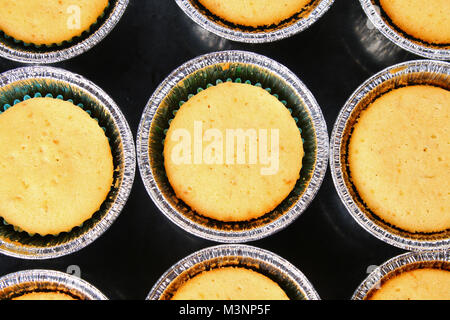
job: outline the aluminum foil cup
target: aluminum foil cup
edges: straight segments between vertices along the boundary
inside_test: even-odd
[[[351,300],[367,300],[375,291],[381,287],[384,282],[398,275],[403,272],[424,268],[432,268],[450,270],[450,251],[434,251],[410,253],[406,253],[393,258],[377,268],[364,280],[355,292]]]
[[[333,4],[334,0],[311,0],[311,2],[303,12],[299,14],[278,26],[257,29],[253,28],[234,26],[230,23],[216,17],[202,7],[197,0],[175,0],[184,13],[196,23],[205,29],[221,37],[235,41],[249,43],[260,43],[271,42],[287,38],[305,30],[320,18]]]
[[[37,292],[58,292],[66,294],[78,300],[107,300],[107,297],[103,295],[100,291],[85,281],[77,277],[57,271],[47,270],[27,270],[10,274],[0,278],[0,300],[9,300],[28,293]]]
[[[214,241],[233,243],[250,241],[265,237],[284,228],[292,222],[306,209],[317,193],[326,171],[328,158],[328,135],[326,125],[320,108],[312,94],[300,80],[288,69],[275,61],[263,56],[243,51],[222,51],[201,56],[184,64],[166,78],[150,99],[143,113],[138,132],[137,141],[138,163],[143,182],[151,198],[163,214],[181,228],[197,236]],[[163,155],[165,132],[169,127],[171,119],[178,108],[180,101],[186,101],[191,94],[196,93],[198,88],[205,88],[218,79],[224,80],[228,78],[233,79],[239,78],[242,82],[249,81],[253,84],[259,82],[265,88],[271,88],[273,93],[277,93],[280,99],[284,99],[298,121],[298,125],[302,130],[305,153],[302,170],[296,186],[289,196],[275,209],[261,218],[246,222],[234,223],[226,223],[207,218],[194,212],[185,204],[177,198],[166,176]]]
[[[425,84],[442,87],[448,90],[450,89],[450,64],[446,62],[426,60],[416,60],[392,66],[375,75],[362,84],[352,95],[341,110],[333,129],[330,146],[330,163],[333,180],[339,196],[350,214],[362,227],[373,235],[387,243],[397,247],[412,251],[446,249],[450,248],[450,230],[428,234],[407,232],[389,224],[383,221],[364,205],[351,181],[350,182],[346,156],[346,152],[352,128],[358,118],[361,111],[377,98],[391,90],[403,86]]]
[[[392,24],[387,15],[381,7],[378,0],[360,0],[361,5],[369,19],[380,32],[386,37],[397,45],[406,50],[420,56],[431,59],[442,60],[450,60],[450,48],[448,47],[429,44],[414,38],[403,31],[399,28]]]
[[[263,249],[245,245],[220,245],[201,250],[187,257],[180,261],[168,270],[157,282],[147,296],[147,300],[169,300],[175,291],[187,280],[202,272],[213,268],[230,267],[240,267],[252,269],[270,278],[277,283],[286,293],[291,300],[320,300],[319,295],[305,276],[294,266],[287,261],[273,253]]]
[[[25,45],[10,38],[0,37],[0,56],[12,60],[24,63],[38,63],[43,64],[60,62],[77,56],[87,51],[96,45],[107,36],[119,21],[128,5],[129,0],[109,0],[109,6],[105,11],[103,17],[99,19],[97,23],[92,26],[89,32],[85,32],[79,37],[77,37],[60,45],[55,45],[50,47],[42,46],[38,48],[33,45]]]
[[[73,100],[74,104],[83,104],[86,111],[94,118],[98,119],[99,125],[104,128],[106,135],[109,139],[115,168],[113,185],[106,199],[98,211],[80,227],[76,227],[69,232],[60,234],[56,236],[50,235],[43,237],[39,235],[31,236],[25,232],[19,232],[0,218],[0,252],[7,255],[27,259],[45,259],[58,257],[77,251],[93,242],[97,238],[106,231],[118,216],[126,202],[132,187],[135,173],[135,152],[132,134],[127,122],[119,108],[109,96],[93,83],[80,76],[58,68],[39,66],[33,66],[11,70],[0,75],[0,107],[16,99],[21,100],[27,95],[31,97],[38,92],[43,96],[49,93],[56,97]]]

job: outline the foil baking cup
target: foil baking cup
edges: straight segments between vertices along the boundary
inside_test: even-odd
[[[439,251],[415,252],[406,253],[393,258],[389,260],[374,270],[360,285],[354,293],[351,300],[367,300],[373,292],[380,288],[384,281],[386,281],[395,276],[403,272],[424,268],[432,268],[450,270],[450,251]]]
[[[240,267],[252,269],[270,278],[280,286],[291,300],[320,300],[319,295],[304,274],[286,260],[271,252],[266,250],[246,245],[238,245],[221,245],[208,248],[199,251],[183,259],[169,269],[156,283],[147,296],[147,300],[155,300],[170,299],[171,295],[187,280],[204,271],[222,267]]]
[[[176,0],[179,7],[184,11],[186,15],[196,23],[205,29],[221,37],[235,41],[249,43],[262,43],[275,41],[290,37],[308,28],[327,12],[335,0],[314,0],[308,5],[306,10],[278,26],[267,28],[245,28],[232,25],[215,17],[200,6],[197,0]]]
[[[412,53],[426,58],[438,60],[450,60],[450,48],[446,47],[440,47],[436,45],[431,45],[410,36],[391,23],[381,7],[378,1],[374,0],[360,0],[363,9],[367,16],[375,27],[388,39],[400,47]]]
[[[87,51],[96,45],[106,37],[116,25],[127,8],[129,0],[110,0],[109,5],[102,18],[99,18],[98,22],[92,26],[90,30],[85,32],[81,36],[76,37],[60,46],[52,46],[50,47],[42,46],[38,48],[33,45],[25,45],[10,38],[0,37],[0,56],[11,60],[26,63],[33,63],[46,64],[59,62],[70,59]]]
[[[110,97],[96,85],[83,77],[58,68],[39,66],[33,66],[11,70],[0,75],[0,105],[11,104],[11,101],[22,100],[24,96],[33,97],[37,93],[43,96],[48,94],[66,100],[72,100],[75,105],[79,105],[95,119],[104,130],[109,140],[113,157],[114,169],[113,184],[109,193],[100,208],[91,218],[69,232],[46,236],[34,235],[19,231],[0,218],[0,252],[10,256],[26,259],[44,259],[53,258],[69,254],[79,250],[90,244],[108,229],[120,213],[126,202],[130,193],[134,179],[136,166],[134,140],[128,124],[120,109]]]
[[[186,231],[203,238],[217,242],[236,243],[260,239],[281,230],[291,223],[306,209],[317,193],[323,180],[327,168],[329,143],[327,129],[321,110],[312,94],[300,80],[287,68],[267,57],[244,51],[222,51],[201,56],[184,64],[167,77],[151,97],[143,113],[138,132],[137,141],[138,162],[141,176],[148,193],[161,212],[171,221]],[[169,126],[174,113],[178,110],[180,102],[186,101],[201,88],[205,88],[219,80],[234,79],[244,82],[261,85],[286,103],[302,131],[305,153],[300,179],[292,192],[276,209],[260,218],[246,222],[227,223],[207,218],[196,213],[176,197],[165,172],[163,152],[165,133]]]
[[[1,278],[0,279],[0,300],[10,300],[28,293],[37,292],[58,292],[66,294],[78,300],[107,300],[107,297],[96,288],[82,279],[62,272],[50,270],[27,270],[9,274]]]
[[[349,177],[348,168],[346,160],[346,151],[352,128],[358,118],[361,111],[377,98],[393,89],[409,85],[429,85],[438,86],[450,90],[450,63],[441,61],[421,60],[416,60],[395,65],[388,68],[375,75],[362,84],[351,96],[340,112],[333,129],[330,145],[330,164],[333,181],[340,198],[350,214],[364,229],[379,239],[391,245],[411,251],[446,249],[450,248],[450,230],[427,234],[406,232],[383,221],[367,208],[358,195]]]

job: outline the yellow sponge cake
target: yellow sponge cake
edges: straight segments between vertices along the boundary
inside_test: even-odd
[[[88,30],[97,20],[102,14],[108,5],[108,0],[4,0],[0,0],[0,31],[17,40],[38,45],[45,45],[58,44],[64,41],[68,41]]]
[[[56,292],[30,292],[32,293],[27,293],[18,297],[17,297],[12,300],[46,300],[50,301],[51,300],[60,300],[58,301],[67,300],[78,300],[71,297],[71,296],[64,293]]]
[[[383,9],[395,25],[409,35],[429,43],[436,44],[450,44],[450,1],[446,0],[379,0]]]
[[[299,177],[304,153],[300,131],[287,108],[275,97],[263,89],[249,84],[226,82],[202,91],[184,103],[176,114],[167,133],[164,149],[165,167],[168,179],[177,196],[198,213],[204,216],[221,221],[246,221],[260,217],[276,208],[292,191]]]
[[[381,284],[381,287],[372,294],[369,294],[369,299],[372,300],[450,300],[450,271],[438,269],[427,268],[423,269],[419,269],[403,272]]]
[[[269,0],[199,0],[200,3],[213,14],[225,20],[234,24],[252,27],[259,27],[275,25],[294,16],[296,14],[302,11],[304,7],[311,3],[311,0],[279,0],[277,1]]]
[[[100,207],[110,190],[113,180],[113,161],[108,139],[99,124],[82,109],[70,102],[51,98],[33,98],[17,104],[0,115],[0,189],[0,216],[8,223],[28,233],[45,235],[66,232],[88,220]]]
[[[348,163],[352,181],[359,195],[370,210],[384,221],[403,230],[413,233],[419,232],[424,233],[439,232],[450,228],[450,198],[448,194],[450,187],[449,157],[450,153],[450,92],[442,88],[425,85],[414,85],[393,90],[383,95],[371,104],[363,111],[354,127],[350,139],[348,151]]]
[[[289,300],[286,294],[277,283],[265,276],[259,273],[245,268],[225,267],[206,271],[194,277],[183,284],[175,293],[171,300]]]

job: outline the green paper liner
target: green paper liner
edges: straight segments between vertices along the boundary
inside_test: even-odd
[[[402,87],[416,85],[427,85],[439,87],[450,91],[450,83],[448,79],[431,74],[421,73],[415,75],[408,74],[400,76],[402,78],[394,78],[384,82],[362,99],[352,113],[346,125],[342,140],[341,161],[344,180],[353,199],[359,208],[374,222],[383,229],[391,233],[407,238],[417,240],[441,240],[450,238],[450,229],[434,232],[427,233],[423,232],[409,232],[389,223],[381,218],[372,210],[368,207],[360,195],[352,181],[350,169],[348,163],[348,151],[350,139],[352,134],[354,125],[357,123],[362,111],[366,110],[370,105],[373,102],[383,95],[391,91]],[[400,69],[391,71],[395,73],[402,71],[401,67]]]
[[[113,119],[101,104],[92,96],[86,94],[77,88],[63,81],[46,79],[34,79],[16,82],[0,89],[0,117],[5,108],[14,107],[14,104],[33,97],[46,96],[73,102],[73,104],[82,108],[93,118],[98,121],[100,127],[104,130],[109,142],[113,158],[114,171],[111,189],[99,210],[95,212],[91,218],[85,221],[82,225],[75,227],[69,232],[63,232],[57,235],[50,235],[42,236],[38,234],[32,235],[22,231],[18,228],[11,225],[0,216],[0,238],[5,241],[17,243],[25,246],[44,247],[49,247],[63,244],[82,235],[92,228],[105,216],[117,197],[121,178],[123,165],[120,134],[117,130]]]
[[[190,220],[209,228],[224,231],[241,231],[254,229],[266,225],[275,220],[287,212],[294,206],[304,193],[311,179],[315,164],[317,153],[317,144],[313,122],[306,108],[295,92],[285,85],[284,81],[269,71],[254,65],[242,63],[221,63],[196,71],[176,85],[162,102],[157,111],[151,126],[149,142],[150,165],[159,188],[164,196],[170,204]],[[242,83],[249,81],[253,84],[261,84],[262,88],[270,88],[271,93],[278,96],[280,101],[285,101],[288,108],[292,110],[292,115],[297,120],[297,125],[301,130],[304,152],[303,163],[299,178],[292,192],[275,209],[259,218],[248,221],[238,222],[224,222],[209,218],[192,211],[190,207],[181,200],[177,198],[168,180],[165,172],[163,152],[164,148],[163,142],[171,120],[180,106],[180,102],[187,101],[191,95],[196,95],[198,88],[206,88],[218,80],[226,81],[239,78]]]
[[[294,24],[298,21],[306,17],[319,5],[322,0],[312,0],[307,4],[298,12],[292,16],[282,21],[277,24],[273,24],[264,26],[252,27],[233,23],[225,19],[214,14],[204,6],[197,0],[189,0],[194,7],[201,13],[210,20],[217,24],[227,28],[239,31],[252,33],[271,32],[283,29]]]
[[[110,15],[115,6],[115,2],[118,0],[109,0],[107,6],[103,12],[91,26],[86,30],[82,31],[80,35],[74,37],[68,40],[66,40],[60,43],[46,44],[39,45],[25,42],[21,40],[16,39],[10,36],[0,29],[0,41],[4,43],[7,46],[15,50],[18,50],[36,53],[44,53],[52,51],[56,48],[59,50],[62,49],[66,49],[72,47],[74,44],[79,43],[90,37],[95,31],[97,31]]]

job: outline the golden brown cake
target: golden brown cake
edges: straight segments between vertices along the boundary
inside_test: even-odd
[[[4,0],[0,0],[0,30],[9,36],[27,43],[32,43],[38,45],[43,45],[58,44],[80,35],[91,27],[103,13],[108,4],[108,0]]]
[[[286,294],[277,283],[265,276],[257,272],[244,268],[225,267],[203,272],[184,283],[176,292],[171,300],[289,300]]]
[[[165,140],[164,154],[167,177],[177,196],[198,213],[204,216],[221,221],[245,221],[257,218],[273,210],[290,194],[299,178],[303,155],[303,146],[299,129],[287,108],[276,98],[261,88],[247,84],[225,82],[202,91],[184,103],[172,121]]]
[[[369,298],[369,300],[450,300],[450,271],[438,269],[427,268],[425,269],[419,269],[403,272],[382,284],[380,288],[373,293]]]
[[[312,2],[309,0],[279,0],[277,1],[269,0],[199,0],[200,3],[213,14],[225,20],[234,24],[252,27],[261,27],[265,26],[276,25],[283,21],[292,17],[297,13],[301,12],[304,7]]]
[[[75,299],[71,296],[64,293],[58,292],[30,292],[32,293],[27,293],[18,297],[17,297],[12,300],[61,300],[59,301],[66,300],[78,300],[76,299]]]
[[[70,102],[51,98],[33,98],[17,104],[0,115],[0,189],[0,216],[8,223],[31,234],[58,234],[80,225],[91,217],[100,208],[111,188],[113,179],[113,160],[108,140],[98,123],[83,110]]]
[[[403,230],[411,232],[439,232],[450,228],[450,199],[449,195],[450,185],[449,157],[450,153],[450,91],[441,88],[424,85],[399,88],[385,94],[376,100],[362,112],[351,136],[348,153],[348,162],[352,181],[362,199],[370,210],[386,222]]]
[[[438,44],[450,44],[450,1],[446,0],[379,0],[383,9],[395,25],[409,35],[429,43]]]

